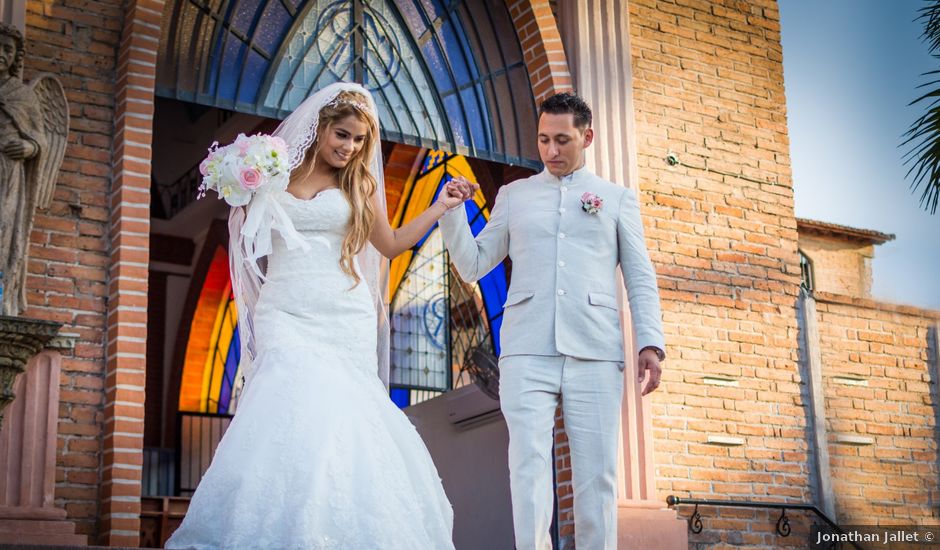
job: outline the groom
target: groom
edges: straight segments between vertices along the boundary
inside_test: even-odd
[[[624,352],[618,300],[616,267],[622,268],[638,349],[638,383],[649,375],[643,396],[659,387],[664,344],[656,276],[646,250],[636,191],[605,181],[586,169],[584,150],[592,144],[591,110],[580,97],[562,92],[545,100],[539,108],[538,145],[544,172],[500,187],[488,224],[474,239],[463,207],[450,210],[439,222],[446,248],[462,280],[478,281],[508,255],[512,260],[512,274],[501,327],[500,402],[510,435],[509,461],[515,540],[517,550],[551,549],[549,533],[553,505],[552,460],[554,414],[561,403],[571,456],[576,546],[581,550],[617,548],[617,444],[624,380]],[[471,191],[474,184],[458,179],[456,183]]]

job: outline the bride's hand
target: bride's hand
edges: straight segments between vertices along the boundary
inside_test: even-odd
[[[466,178],[458,177],[445,184],[438,199],[442,203],[449,209],[454,207],[473,197],[474,192],[479,186],[464,179]]]
[[[472,198],[479,186],[478,184],[471,182],[462,176],[458,176],[452,179],[451,183],[455,184],[459,191],[462,193],[464,200],[468,200]]]

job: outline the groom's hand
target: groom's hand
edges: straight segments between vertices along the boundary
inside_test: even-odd
[[[639,355],[638,366],[638,381],[641,385],[649,372],[649,378],[647,383],[641,394],[643,396],[647,395],[658,388],[661,378],[661,370],[660,361],[655,350],[647,348],[641,351]]]
[[[452,208],[470,199],[478,186],[461,177],[458,177],[445,184],[437,200],[441,202],[449,209]]]
[[[458,176],[453,178],[450,183],[453,184],[454,188],[458,191],[464,200],[471,200],[479,186],[478,184],[471,182],[462,176]]]

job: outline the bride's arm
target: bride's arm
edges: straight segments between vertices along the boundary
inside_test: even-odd
[[[423,212],[411,221],[398,229],[392,229],[389,223],[385,209],[380,205],[377,197],[373,197],[375,212],[375,221],[369,240],[378,251],[388,258],[393,258],[414,246],[438,220],[441,216],[451,208],[463,203],[466,199],[472,197],[475,189],[459,185],[453,181],[447,183],[434,203]]]

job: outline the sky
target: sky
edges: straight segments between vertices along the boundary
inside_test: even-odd
[[[915,195],[910,189],[903,157],[909,148],[899,147],[910,124],[925,111],[923,105],[907,106],[919,93],[917,86],[928,81],[921,73],[940,68],[940,60],[931,57],[921,37],[923,26],[915,19],[925,2],[910,0],[779,0],[789,130],[796,216],[895,234],[897,239],[875,247],[872,294],[878,300],[940,310],[940,209],[932,216],[918,204],[922,186]]]

